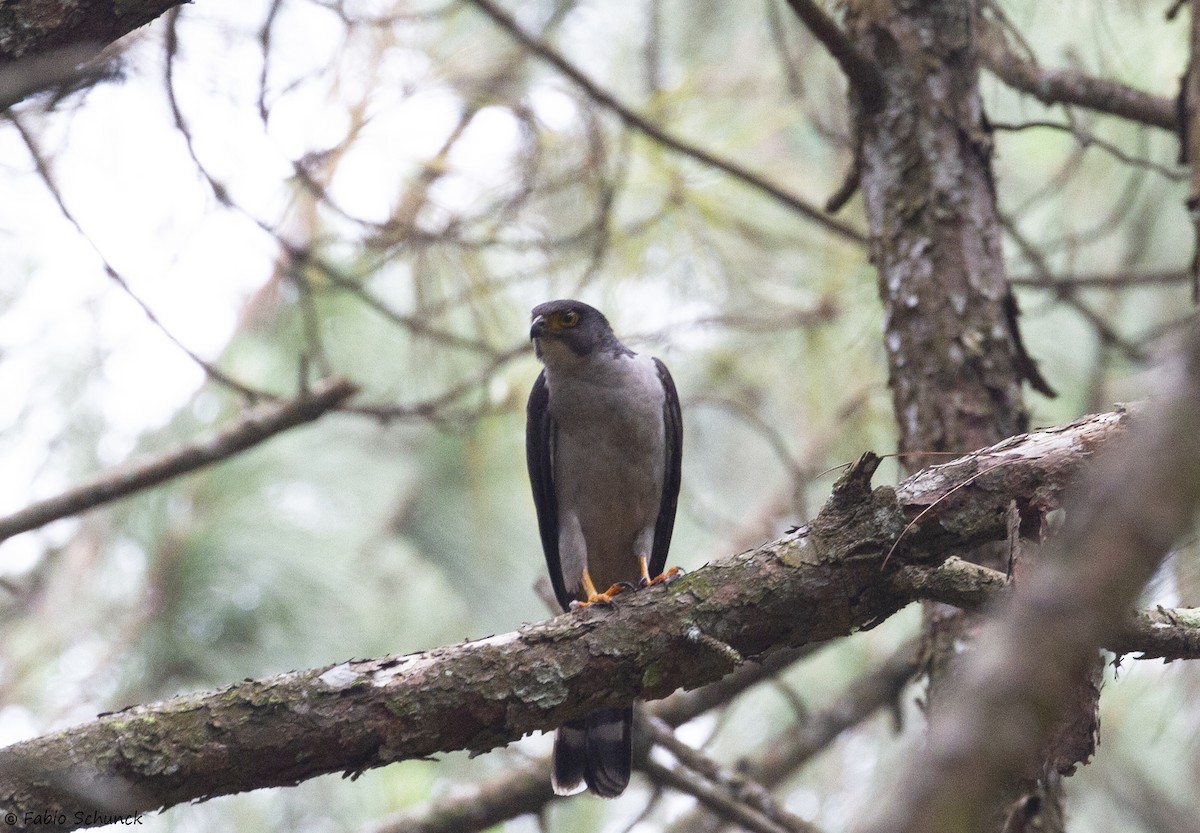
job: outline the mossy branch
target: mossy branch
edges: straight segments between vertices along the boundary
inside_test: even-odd
[[[954,552],[1007,536],[1014,502],[1026,516],[1023,527],[1058,506],[1058,497],[1091,452],[1125,430],[1129,416],[1118,411],[1020,437],[915,475],[894,488],[869,486],[880,458],[866,454],[839,480],[828,503],[811,523],[766,546],[709,564],[664,587],[620,596],[610,608],[593,607],[504,634],[411,655],[349,661],[121,710],[78,727],[0,749],[0,807],[13,812],[18,828],[75,829],[79,812],[126,814],[257,788],[291,784],[329,772],[356,773],[392,762],[456,750],[483,752],[599,708],[660,697],[717,680],[730,670],[731,656],[760,658],[789,646],[828,640],[880,622],[916,598],[947,596],[980,603],[1003,589],[997,575],[947,560]],[[1162,653],[1130,642],[1121,649]],[[27,813],[42,814],[39,824],[26,824]],[[732,651],[713,651],[709,640],[728,646]],[[1165,629],[1145,627],[1148,640]]]

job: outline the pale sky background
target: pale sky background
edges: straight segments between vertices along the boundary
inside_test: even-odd
[[[200,368],[160,332],[104,272],[101,255],[117,269],[175,337],[207,360],[221,355],[247,301],[271,276],[278,247],[250,218],[220,205],[189,157],[184,139],[174,127],[163,87],[165,24],[159,21],[134,34],[122,82],[103,84],[56,113],[18,112],[51,161],[54,176],[86,239],[66,220],[40,180],[16,130],[0,121],[0,300],[0,461],[0,515],[78,483],[78,473],[49,455],[67,421],[86,409],[64,410],[63,369],[93,364],[71,393],[99,413],[99,467],[121,464],[144,432],[162,425],[191,400],[205,380]],[[430,60],[417,28],[396,38],[413,37],[412,49],[389,44],[386,61],[374,61],[378,45],[367,27],[348,38],[336,16],[313,3],[287,4],[273,31],[269,123],[263,126],[256,108],[262,57],[257,35],[268,4],[201,0],[183,7],[175,86],[200,159],[253,217],[272,227],[288,228],[292,162],[340,143],[350,123],[347,106],[372,87],[367,125],[328,189],[334,200],[358,216],[378,221],[388,217],[405,182],[437,151],[458,119],[460,100],[442,75],[483,74],[503,59],[494,36],[485,49],[465,34],[443,46],[445,67]],[[431,198],[449,212],[470,212],[486,195],[512,186],[512,156],[519,148],[521,127],[506,108],[481,110],[452,151],[450,173],[438,180]],[[58,726],[92,718],[105,693],[93,684],[112,654],[99,637],[86,633],[66,651],[45,660],[57,699],[36,714],[17,702],[0,709],[0,745]],[[570,60],[620,94],[635,70],[613,80],[614,50],[628,43],[631,7],[585,4],[570,14],[555,42],[569,45]],[[667,303],[664,282],[619,288],[624,323],[645,333],[712,312],[705,297]],[[1068,136],[1008,135],[999,140],[1001,160],[1029,157],[1025,166],[1009,166],[1007,186],[1041,187]],[[1082,6],[1070,3],[1025,10],[1039,21],[1018,20],[1019,27],[1039,33],[1039,54],[1051,65],[1071,65],[1063,44],[1079,38],[1071,16]],[[29,571],[49,542],[64,542],[80,521],[68,519],[0,543],[0,579]],[[541,123],[562,136],[578,133],[579,113],[565,83],[549,74],[525,99]],[[1179,45],[1173,41],[1161,50],[1137,49],[1139,86],[1173,90],[1183,60]],[[864,735],[848,734],[839,741],[846,784],[866,789],[881,747]],[[802,814],[853,814],[862,797],[796,790],[788,807]],[[641,268],[657,277],[683,267],[657,242],[643,251]],[[1119,77],[1131,70],[1116,43],[1125,35],[1103,27],[1089,36],[1095,48],[1114,54]],[[144,569],[145,556],[127,542],[115,542],[112,575]],[[1187,669],[1141,661],[1121,673],[1153,682]],[[789,170],[771,172],[796,190],[823,198],[822,186]],[[217,803],[163,815],[162,826],[183,829]],[[1185,716],[1173,700],[1165,710],[1139,705],[1126,720]],[[707,717],[686,727],[683,740],[697,743],[714,729]],[[682,328],[677,344],[696,345],[712,337],[703,327]],[[790,275],[777,283],[799,303],[809,289]],[[873,298],[873,273],[856,287],[838,299]],[[484,17],[466,8],[458,20],[494,34]],[[689,186],[722,181],[722,174],[689,171]],[[859,346],[878,342],[876,320],[858,332]],[[1113,685],[1104,695],[1112,701],[1134,696],[1135,688]],[[1084,352],[1055,351],[1054,362],[1085,361]],[[349,3],[347,11],[368,14],[385,3]],[[522,741],[523,748],[544,751],[550,740],[540,736]],[[703,136],[703,144],[727,152],[726,137]],[[683,135],[695,135],[686,112],[675,112]],[[673,78],[667,62],[667,83],[705,83],[705,78]],[[232,800],[265,803],[274,790]],[[791,383],[802,389],[806,370],[799,362]],[[788,437],[798,454],[805,438],[798,430]],[[637,318],[639,306],[661,316],[653,321]],[[362,231],[346,222],[345,237],[352,242]],[[367,85],[366,73],[373,69],[384,83]],[[746,153],[742,161],[756,168],[764,161]],[[203,398],[193,407],[214,408],[214,398]],[[354,788],[386,776],[372,772]],[[436,227],[436,210],[419,219]],[[986,95],[1000,86],[986,77]],[[1170,604],[1170,585],[1157,591]],[[1042,299],[1024,308],[1036,314]]]
[[[221,207],[190,160],[183,137],[173,126],[162,83],[164,24],[160,21],[140,30],[126,60],[126,81],[98,86],[73,112],[23,115],[25,126],[37,135],[65,201],[91,242],[64,218],[38,176],[20,138],[11,126],[0,126],[0,170],[7,198],[0,203],[0,260],[9,265],[0,276],[0,292],[17,298],[0,317],[0,391],[0,454],[5,461],[5,477],[0,480],[0,513],[10,512],[71,485],[67,473],[46,468],[46,451],[66,416],[45,377],[45,368],[91,355],[105,356],[85,385],[109,429],[99,444],[105,466],[124,461],[141,432],[165,423],[199,388],[204,374],[103,271],[103,255],[178,340],[206,359],[216,359],[234,329],[242,304],[270,275],[277,246],[250,218]],[[329,13],[311,4],[289,4],[275,31],[271,87],[303,78],[272,111],[266,131],[255,109],[261,58],[255,35],[263,12],[259,4],[201,3],[186,7],[176,79],[178,101],[195,139],[195,153],[251,215],[272,226],[287,218],[291,161],[341,142],[349,122],[338,95],[347,86],[321,71],[354,61],[354,55],[337,55],[344,35]],[[370,123],[330,186],[334,200],[363,218],[384,220],[395,203],[397,182],[436,152],[458,117],[457,97],[436,85],[427,58],[415,49],[379,70],[394,75],[395,100],[373,106]],[[504,109],[489,108],[477,116],[452,153],[453,174],[440,181],[432,197],[445,208],[460,210],[511,178],[507,163],[518,139],[518,124]],[[75,520],[0,543],[0,575],[24,572],[42,549],[33,536],[63,537]],[[576,111],[569,97],[550,88],[534,98],[534,109],[551,127],[569,124]],[[37,415],[24,430],[15,435],[10,429],[23,409]]]

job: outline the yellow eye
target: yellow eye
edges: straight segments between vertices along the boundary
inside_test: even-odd
[[[575,327],[579,322],[580,318],[579,313],[573,310],[563,313],[560,319],[562,326],[567,327]]]

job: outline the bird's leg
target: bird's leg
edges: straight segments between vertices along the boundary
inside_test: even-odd
[[[649,586],[668,582],[681,572],[679,567],[672,567],[654,578],[649,575],[647,559],[644,555],[639,555],[638,558],[641,576],[639,583],[639,587],[643,588]]]
[[[574,610],[594,604],[610,604],[614,596],[628,589],[626,585],[618,583],[612,585],[602,593],[598,593],[587,569],[583,568],[581,585],[587,600],[582,601],[576,600],[571,602],[570,608]]]

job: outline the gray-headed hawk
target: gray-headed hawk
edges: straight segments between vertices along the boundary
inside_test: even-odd
[[[671,540],[680,485],[682,438],[681,408],[672,378],[661,360],[631,352],[616,338],[606,318],[597,309],[575,300],[556,300],[533,308],[530,336],[544,368],[532,388],[527,407],[527,461],[543,548],[557,600],[565,611],[584,603],[607,602],[625,586],[643,586],[661,578]],[[603,798],[619,795],[630,781],[632,708],[603,709],[561,727],[555,741],[553,783],[558,794],[571,794],[586,787]]]

